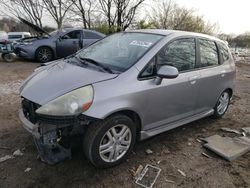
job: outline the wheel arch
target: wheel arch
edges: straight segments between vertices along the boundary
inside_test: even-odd
[[[127,116],[135,123],[136,127],[136,139],[139,140],[140,138],[140,132],[142,127],[142,123],[141,118],[138,113],[132,110],[126,109],[122,110],[120,110],[112,113],[110,114],[106,117],[104,118],[106,118],[117,115],[118,114],[122,114]]]
[[[233,94],[233,89],[232,88],[228,88],[226,89],[222,92],[227,91],[228,91],[230,95],[230,98],[232,98]]]

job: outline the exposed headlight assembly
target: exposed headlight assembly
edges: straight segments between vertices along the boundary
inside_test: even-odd
[[[85,111],[91,106],[93,99],[94,92],[93,91],[93,87],[90,85],[75,90],[65,94],[53,100],[36,110],[36,113],[45,115],[60,116],[64,116],[77,115]]]

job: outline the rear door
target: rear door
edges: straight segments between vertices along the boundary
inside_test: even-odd
[[[81,47],[82,31],[80,30],[74,30],[76,31],[72,31],[60,37],[56,42],[56,48],[57,56],[61,58],[72,54],[78,51]]]
[[[199,52],[199,57],[200,55],[198,66],[200,70],[200,86],[198,99],[196,113],[199,113],[207,111],[213,109],[215,105],[217,100],[221,93],[224,86],[225,78],[225,73],[224,66],[220,64],[220,59],[218,47],[215,41],[207,39],[200,39],[198,40]]]

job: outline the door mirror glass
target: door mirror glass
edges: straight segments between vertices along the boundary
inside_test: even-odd
[[[161,66],[157,72],[157,76],[161,78],[166,78],[171,79],[176,78],[179,74],[179,73],[176,67],[165,65],[163,66]]]
[[[178,77],[179,73],[177,68],[172,66],[166,65],[164,65],[160,67],[157,72],[157,76],[155,80],[155,82],[157,85],[161,84],[162,80],[162,79],[166,78],[167,79],[173,79],[177,77]]]

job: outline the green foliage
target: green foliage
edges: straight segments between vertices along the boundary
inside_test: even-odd
[[[113,25],[109,26],[108,24],[103,24],[99,25],[93,29],[95,30],[102,33],[107,35],[110,34],[117,32],[117,27]]]
[[[136,25],[136,29],[154,29],[158,28],[158,24],[154,22],[150,22],[148,23],[144,20],[139,21]]]

